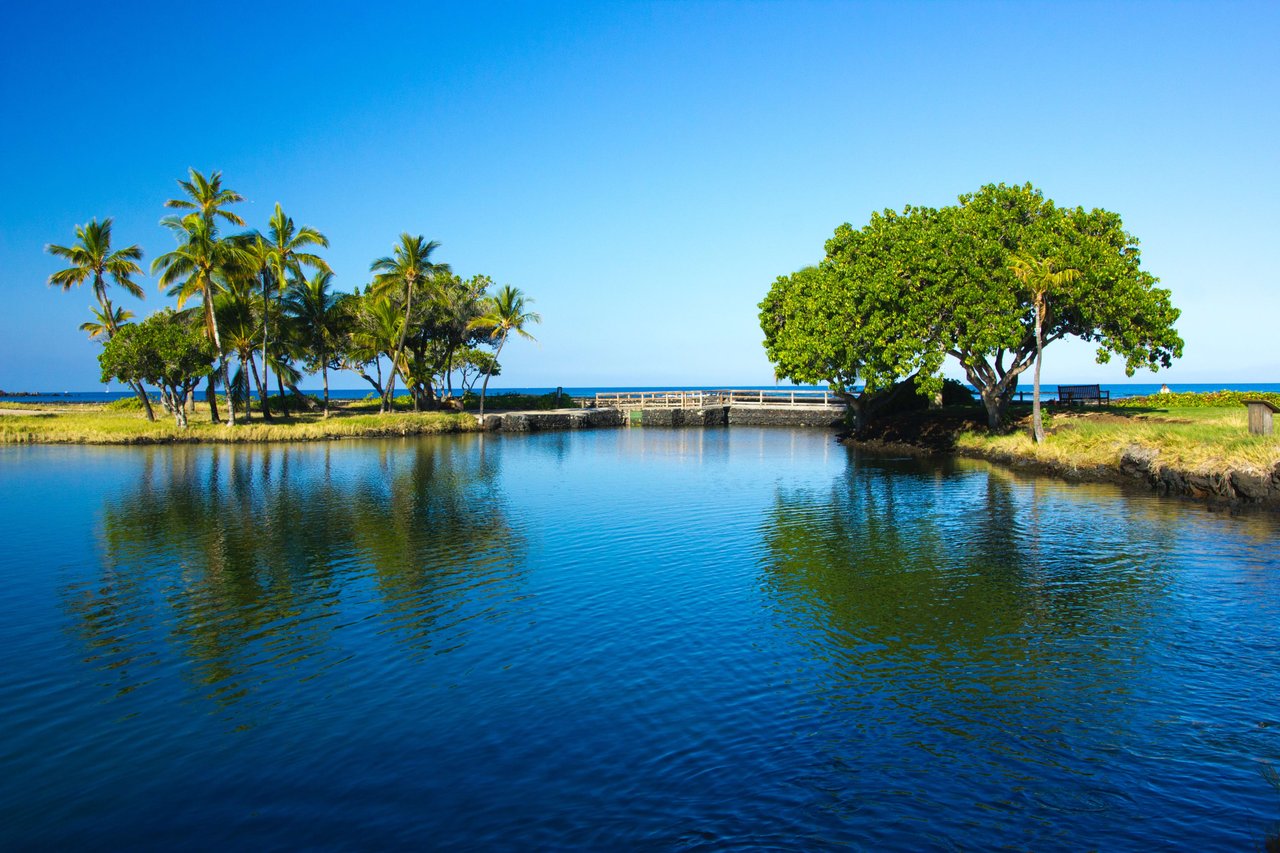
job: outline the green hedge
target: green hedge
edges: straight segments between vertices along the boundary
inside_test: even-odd
[[[1146,396],[1123,398],[1112,401],[1112,405],[1123,407],[1194,408],[1221,408],[1241,406],[1246,399],[1264,399],[1280,407],[1280,393],[1220,390],[1211,392],[1202,392],[1160,393]]]

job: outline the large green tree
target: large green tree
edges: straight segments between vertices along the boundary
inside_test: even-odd
[[[760,323],[765,335],[765,347],[777,375],[804,384],[826,384],[846,401],[855,429],[873,416],[896,383],[914,377],[922,392],[936,393],[942,387],[937,373],[945,356],[933,341],[928,306],[921,300],[903,300],[903,293],[918,286],[903,280],[899,272],[903,257],[934,225],[936,211],[909,207],[902,215],[891,212],[873,215],[868,225],[858,230],[843,224],[827,246],[832,252],[821,264],[778,279],[761,304]]]
[[[1020,377],[1049,343],[1071,335],[1097,344],[1098,362],[1121,356],[1129,376],[1139,367],[1166,367],[1181,354],[1182,342],[1173,325],[1179,315],[1155,277],[1141,268],[1138,241],[1124,230],[1119,216],[1109,211],[1057,207],[1030,184],[1012,187],[999,183],[960,197],[959,204],[938,210],[908,207],[901,214],[885,211],[859,230],[843,224],[827,243],[821,276],[810,281],[809,296],[787,298],[790,276],[778,281],[761,307],[767,346],[780,374],[801,381],[827,381],[835,386],[855,375],[874,386],[919,370],[922,390],[935,390],[944,356],[953,356],[982,398],[991,427],[1000,425]],[[1038,336],[1035,290],[1013,273],[1014,257],[1053,258],[1059,267],[1080,270],[1079,276],[1054,288],[1053,311],[1044,316]],[[803,353],[810,348],[827,354],[825,364],[805,365]]]
[[[141,248],[135,244],[119,249],[112,250],[112,219],[108,217],[100,223],[96,218],[85,225],[75,227],[77,242],[69,246],[48,244],[45,251],[68,262],[69,266],[50,275],[48,281],[49,286],[59,286],[65,291],[91,280],[99,308],[95,313],[99,324],[86,323],[80,327],[94,337],[104,336],[109,341],[118,330],[125,314],[132,315],[113,306],[107,292],[108,279],[137,298],[144,299],[144,291],[131,277],[143,273],[139,263],[143,256]],[[141,383],[131,383],[149,420],[155,420],[149,397]]]
[[[121,327],[115,335],[105,343],[99,358],[104,383],[113,378],[132,383],[146,382],[158,385],[166,408],[173,412],[178,428],[187,428],[185,402],[190,392],[208,373],[215,356],[214,348],[198,325],[191,322],[187,316],[166,309],[149,317],[141,323]]]

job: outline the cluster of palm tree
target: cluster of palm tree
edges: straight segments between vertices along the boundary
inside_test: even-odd
[[[192,168],[188,179],[178,182],[184,194],[164,204],[177,212],[160,220],[177,238],[177,247],[153,260],[151,271],[193,323],[200,324],[219,357],[206,378],[211,418],[218,422],[217,386],[227,391],[228,423],[235,425],[239,411],[248,419],[254,389],[263,419],[273,419],[271,378],[274,373],[279,411],[287,411],[291,400],[311,402],[296,389],[303,371],[322,374],[325,417],[329,415],[329,372],[350,369],[376,389],[382,412],[390,411],[398,383],[409,392],[415,411],[439,406],[454,397],[453,377],[458,374],[464,394],[482,374],[481,414],[489,377],[500,370],[496,358],[512,333],[531,339],[526,327],[541,320],[520,290],[507,285],[490,296],[491,279],[481,274],[465,280],[432,258],[440,244],[404,233],[390,255],[372,262],[373,281],[362,291],[336,293],[330,266],[312,249],[329,247],[328,238],[313,227],[296,224],[277,204],[265,230],[223,235],[223,225],[245,226],[244,220],[230,209],[244,198],[223,185],[221,172],[206,176]],[[49,284],[69,289],[91,279],[98,302],[93,321],[80,326],[93,337],[108,342],[134,315],[112,304],[107,291],[108,279],[140,299],[144,292],[132,278],[141,273],[139,246],[111,250],[111,219],[76,228],[77,243],[69,247],[49,245],[46,251],[72,264],[49,277]],[[154,420],[148,395],[140,383],[133,388]]]

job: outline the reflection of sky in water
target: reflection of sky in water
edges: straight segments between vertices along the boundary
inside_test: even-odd
[[[1119,847],[1259,845],[1280,815],[1280,795],[1263,778],[1265,762],[1280,762],[1277,518],[1019,476],[978,463],[858,457],[818,431],[635,430],[259,447],[0,448],[0,487],[6,498],[0,631],[11,661],[1,672],[4,837],[21,844],[91,842],[112,847],[232,840],[297,846],[492,845],[740,844],[808,848],[846,839],[867,846]]]

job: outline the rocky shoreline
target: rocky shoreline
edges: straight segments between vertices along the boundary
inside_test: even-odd
[[[996,463],[1018,470],[1055,477],[1071,482],[1111,483],[1164,495],[1231,505],[1254,505],[1280,510],[1280,464],[1270,471],[1234,470],[1210,473],[1181,470],[1161,463],[1157,452],[1135,445],[1126,448],[1115,465],[1081,465],[1043,460],[1008,452],[986,451],[956,446],[955,436],[963,430],[982,428],[976,419],[960,416],[896,418],[876,426],[860,437],[841,435],[840,440],[847,445],[872,451],[925,455],[949,454]]]

